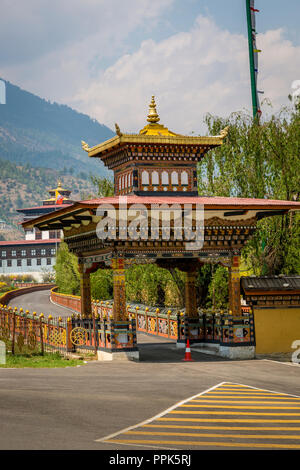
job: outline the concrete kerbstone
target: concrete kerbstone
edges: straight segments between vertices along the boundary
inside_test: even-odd
[[[127,351],[113,352],[101,351],[97,351],[97,355],[98,361],[123,361],[121,362],[128,361],[139,361],[139,351]]]

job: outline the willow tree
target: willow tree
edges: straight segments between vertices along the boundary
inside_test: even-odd
[[[199,184],[199,195],[295,200],[299,198],[300,178],[300,108],[297,104],[294,109],[283,108],[277,115],[273,115],[267,120],[257,123],[250,115],[241,112],[232,114],[226,119],[210,115],[206,115],[206,123],[211,134],[216,136],[225,126],[230,125],[228,136],[222,146],[211,151],[200,163],[198,168]],[[257,230],[253,238],[243,250],[243,255],[250,269],[259,274],[300,273],[299,248],[299,214],[293,213],[286,215],[267,218],[258,222]]]

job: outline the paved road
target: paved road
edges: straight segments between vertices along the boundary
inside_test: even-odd
[[[283,423],[257,423],[265,427],[281,427],[281,430],[264,431],[244,430],[245,434],[289,435],[293,433],[294,439],[272,438],[216,438],[199,436],[187,437],[188,427],[181,431],[172,430],[160,431],[155,427],[153,432],[181,432],[186,436],[167,436],[160,434],[159,440],[177,441],[177,444],[147,443],[132,443],[128,445],[118,442],[102,442],[109,435],[122,432],[120,440],[124,438],[124,429],[151,419],[149,423],[157,426],[158,422],[154,417],[162,413],[164,418],[176,417],[175,425],[187,425],[190,413],[164,413],[171,407],[178,411],[192,411],[190,419],[201,419],[192,423],[197,426],[212,425],[222,427],[222,419],[229,419],[224,426],[253,426],[253,422],[246,424],[242,420],[252,420],[256,411],[249,408],[249,402],[243,404],[242,408],[228,408],[238,405],[225,403],[230,397],[221,396],[219,406],[199,407],[202,403],[189,400],[203,400],[202,393],[215,386],[220,395],[225,382],[229,388],[237,388],[229,383],[259,388],[261,395],[268,394],[261,401],[271,400],[267,391],[300,396],[300,367],[263,360],[231,361],[192,351],[194,362],[183,362],[184,351],[176,349],[175,344],[163,339],[139,335],[141,361],[120,363],[98,362],[89,363],[76,368],[56,369],[0,369],[0,449],[117,449],[121,450],[159,448],[197,448],[224,449],[218,442],[230,442],[240,444],[233,448],[242,449],[241,442],[264,444],[262,448],[272,448],[270,444],[298,445],[300,450],[299,430],[283,429],[291,426],[300,427],[300,412],[297,408],[261,410],[265,413],[285,413],[281,416],[272,415],[270,419],[282,419]],[[200,429],[192,433],[196,434],[237,433],[231,430],[213,429]],[[130,440],[158,440],[158,435],[141,439],[141,435],[130,434]],[[256,415],[260,419],[269,419],[268,416]],[[232,397],[237,390],[228,390]],[[185,440],[195,443],[181,444]],[[218,423],[206,420],[218,419]],[[286,423],[286,419],[298,421]],[[238,399],[247,399],[240,394]],[[184,422],[177,420],[182,415]],[[286,402],[295,401],[289,397]],[[214,398],[209,391],[209,399]],[[162,420],[159,424],[169,424]],[[139,426],[134,432],[141,431]],[[264,403],[264,407],[271,406]]]
[[[50,300],[50,290],[44,290],[42,291],[38,291],[27,294],[25,294],[14,299],[9,303],[10,306],[20,308],[21,306],[24,310],[28,309],[32,313],[34,310],[39,315],[41,312],[48,316],[50,314],[54,317],[58,316],[67,317],[72,313],[69,309],[55,305]]]
[[[128,446],[118,443],[96,442],[97,440],[149,419],[182,401],[201,393],[223,382],[232,382],[268,390],[300,396],[300,367],[260,360],[244,361],[229,361],[217,360],[213,357],[193,352],[194,362],[182,362],[183,351],[176,351],[173,344],[156,340],[155,344],[140,344],[141,362],[111,363],[90,363],[76,368],[58,369],[0,369],[0,449],[133,449],[152,448],[144,444],[144,448],[134,444]],[[239,420],[248,416],[240,413],[234,416]],[[169,448],[177,448],[175,444]],[[213,417],[208,413],[207,418]]]
[[[107,442],[114,444],[137,445],[151,445],[161,449],[171,446],[184,451],[186,448],[197,449],[223,448],[228,449],[236,448],[265,449],[300,449],[300,397],[296,397],[285,394],[280,394],[239,384],[223,383],[205,392],[179,404],[167,412],[144,423],[98,441]]]

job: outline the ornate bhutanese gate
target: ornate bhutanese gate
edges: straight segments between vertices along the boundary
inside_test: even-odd
[[[300,204],[295,202],[285,201],[215,197],[199,197],[197,190],[197,164],[209,150],[221,145],[229,129],[224,129],[218,136],[204,137],[192,137],[176,134],[160,124],[153,96],[146,125],[138,134],[123,134],[116,123],[116,137],[91,148],[83,141],[82,146],[91,158],[100,158],[108,168],[114,171],[115,196],[79,202],[46,216],[24,223],[24,227],[36,226],[41,230],[64,229],[64,239],[70,250],[78,256],[81,279],[81,310],[83,317],[91,317],[90,273],[100,268],[111,268],[113,272],[114,301],[113,312],[114,329],[111,333],[111,346],[99,347],[99,358],[128,357],[138,357],[137,346],[127,318],[125,291],[125,269],[135,263],[155,263],[168,269],[176,267],[186,273],[186,287],[185,336],[178,341],[184,343],[192,327],[197,325],[198,315],[196,301],[195,275],[201,263],[221,263],[229,268],[229,313],[236,317],[241,315],[239,267],[241,249],[255,230],[257,221],[264,217],[286,213]],[[202,233],[204,243],[198,247],[190,247],[191,233],[195,232],[200,208],[203,208]],[[99,226],[105,227],[106,239],[99,238]],[[161,213],[170,215],[170,224],[166,227]],[[184,226],[183,221],[189,220],[188,227]],[[193,336],[192,341],[199,342],[199,338]],[[100,213],[99,206],[103,209]]]

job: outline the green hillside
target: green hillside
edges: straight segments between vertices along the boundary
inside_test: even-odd
[[[101,161],[89,159],[81,147],[81,140],[88,142],[90,147],[110,138],[114,135],[110,129],[87,116],[77,112],[67,106],[49,102],[19,88],[4,80],[6,84],[6,105],[0,105],[0,221],[4,221],[9,226],[0,230],[0,239],[10,240],[23,237],[24,233],[18,222],[23,218],[15,209],[38,205],[49,196],[48,190],[57,186],[58,178],[62,181],[62,186],[72,191],[71,199],[78,200],[84,198],[96,191],[91,182],[90,175],[97,176],[109,176],[111,172],[106,169]]]
[[[114,134],[110,129],[87,116],[76,111],[67,106],[49,102],[19,88],[4,80],[6,84],[6,104],[0,106],[0,159],[33,166],[63,170],[64,168],[73,169],[74,173],[84,172],[107,176],[108,171],[101,162],[89,159],[81,147],[81,140],[86,141],[91,146],[111,138]]]
[[[16,209],[41,205],[42,200],[49,198],[48,190],[57,187],[58,178],[60,179],[63,187],[72,191],[71,197],[74,201],[86,198],[91,195],[96,195],[97,191],[91,182],[90,177],[87,173],[82,172],[78,175],[74,176],[71,171],[58,171],[51,169],[31,167],[29,164],[21,165],[17,165],[8,161],[0,160],[0,202],[0,220],[5,221],[10,226],[8,230],[0,234],[0,239],[9,239],[22,238],[24,233],[18,222],[22,220],[22,215],[16,212]]]

